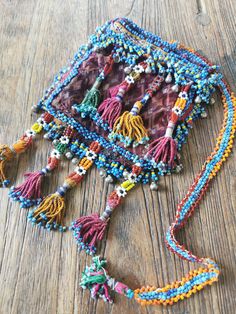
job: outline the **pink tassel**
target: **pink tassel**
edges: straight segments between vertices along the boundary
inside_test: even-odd
[[[160,138],[151,143],[150,148],[147,154],[148,156],[151,155],[155,161],[156,162],[162,162],[172,167],[174,165],[174,161],[177,151],[177,144],[175,140],[171,137],[168,137],[164,136]]]
[[[165,135],[162,137],[157,139],[150,144],[149,149],[147,156],[152,156],[156,163],[162,162],[167,165],[171,167],[173,167],[177,152],[177,145],[176,141],[172,138],[173,131],[175,126],[174,122],[170,121],[168,124]]]
[[[37,199],[41,198],[42,194],[41,193],[41,185],[43,173],[39,171],[35,172],[29,173],[27,173],[23,176],[26,178],[25,182],[15,189],[15,193],[20,192],[20,195],[24,198],[33,199]]]
[[[96,213],[88,216],[85,216],[78,219],[74,222],[72,224],[71,228],[74,232],[74,236],[79,245],[80,249],[85,249],[87,253],[93,254],[96,250],[95,246],[97,241],[99,241],[103,239],[105,232],[107,224],[107,220],[102,220],[99,215]]]
[[[129,83],[125,82],[121,84],[111,88],[109,91],[110,93],[110,97],[104,100],[100,105],[98,109],[98,111],[101,116],[102,120],[106,121],[109,125],[110,129],[111,127],[112,129],[113,125],[120,115],[122,110],[122,103],[123,97],[125,93],[129,87]]]
[[[47,166],[40,171],[33,172],[29,173],[26,173],[24,176],[26,179],[22,184],[17,187],[12,186],[9,192],[9,196],[12,200],[17,201],[21,203],[20,207],[23,208],[27,208],[36,205],[38,205],[42,199],[41,187],[42,183],[42,179],[45,175],[53,170],[57,167],[59,162],[57,158],[51,157],[49,157]]]

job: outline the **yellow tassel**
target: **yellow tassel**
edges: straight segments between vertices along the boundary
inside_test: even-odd
[[[5,145],[0,145],[0,186],[6,187],[9,182],[6,178],[4,171],[5,166],[6,162],[12,159],[14,155],[14,153],[10,148],[9,146]]]
[[[5,187],[9,184],[9,180],[6,179],[6,176],[4,170],[6,163],[12,159],[14,159],[13,158],[15,154],[19,154],[25,151],[31,143],[32,142],[32,138],[31,138],[24,136],[11,146],[13,147],[11,148],[7,145],[0,145],[0,188],[1,186]]]
[[[44,227],[49,230],[54,229],[58,229],[61,231],[65,231],[67,227],[63,227],[61,224],[64,212],[65,206],[65,202],[64,198],[57,192],[48,196],[41,202],[36,210],[29,213],[28,217],[30,221],[34,224],[37,224]]]
[[[114,125],[113,130],[114,137],[116,138],[116,135],[118,135],[119,140],[125,143],[126,146],[130,145],[133,141],[135,145],[142,144],[146,141],[148,140],[148,133],[143,123],[142,117],[138,115],[133,115],[132,112],[126,111],[122,114],[122,116],[118,118]]]

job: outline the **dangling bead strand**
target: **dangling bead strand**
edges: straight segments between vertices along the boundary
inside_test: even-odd
[[[179,118],[182,114],[185,108],[186,104],[188,100],[188,92],[192,84],[187,84],[189,85],[184,86],[179,94],[174,106],[172,109],[171,118],[168,123],[166,130],[165,135],[155,140],[149,145],[149,149],[145,157],[151,156],[156,163],[160,163],[161,167],[168,167],[173,168],[175,164],[175,160],[177,152],[177,144],[173,137],[173,133],[177,122]]]
[[[88,170],[93,164],[101,148],[100,144],[96,141],[91,143],[85,154],[85,157],[82,158],[78,165],[75,169],[65,180],[62,186],[59,187],[55,193],[48,196],[41,202],[37,208],[29,213],[28,218],[33,224],[37,224],[41,227],[43,227],[48,230],[57,229],[62,232],[66,230],[66,227],[62,225],[62,220],[64,215],[65,207],[65,201],[64,197],[67,191],[71,189],[80,183],[83,179]]]
[[[131,172],[128,176],[128,178],[109,195],[106,206],[104,212],[100,215],[97,213],[82,217],[71,223],[71,229],[78,245],[80,250],[85,250],[87,254],[93,255],[96,251],[96,246],[97,242],[103,239],[108,222],[113,210],[118,207],[121,202],[122,198],[126,196],[128,191],[129,191],[136,185],[141,169],[140,165],[134,165]]]
[[[113,66],[114,63],[113,54],[111,54],[108,59],[106,63],[104,68],[96,79],[91,89],[86,93],[85,97],[82,102],[78,105],[74,105],[73,108],[75,108],[77,112],[81,114],[82,118],[85,118],[87,115],[94,116],[97,110],[96,109],[100,101],[100,93],[99,89],[103,81],[105,80],[109,73],[111,73]]]
[[[31,129],[27,130],[21,138],[15,143],[10,147],[6,145],[0,145],[0,187],[4,187],[8,186],[10,182],[6,177],[4,170],[5,166],[6,163],[13,159],[15,155],[21,154],[27,150],[31,145],[34,137],[42,131],[45,123],[49,123],[53,118],[53,116],[48,113],[44,113],[32,126]]]

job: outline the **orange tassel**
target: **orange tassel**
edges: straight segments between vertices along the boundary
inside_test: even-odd
[[[12,148],[11,148],[7,145],[0,145],[0,187],[6,187],[10,182],[11,181],[7,180],[4,169],[7,162],[11,160],[14,156],[15,154],[19,154],[25,151],[29,146],[32,142],[32,137],[22,136],[17,142],[12,145]]]

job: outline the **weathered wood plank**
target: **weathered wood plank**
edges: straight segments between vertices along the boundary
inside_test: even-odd
[[[35,116],[30,113],[31,104],[38,100],[56,72],[60,69],[94,30],[97,25],[117,16],[127,16],[142,26],[160,35],[167,40],[174,39],[201,50],[214,62],[222,65],[223,71],[231,85],[235,84],[236,67],[235,62],[235,23],[236,7],[233,0],[201,0],[179,1],[129,0],[54,1],[8,1],[0,1],[0,93],[1,103],[0,126],[0,143],[12,143],[34,120]],[[222,266],[223,270],[219,283],[188,300],[178,304],[171,308],[142,308],[134,302],[118,296],[114,305],[91,301],[88,292],[80,291],[79,280],[81,272],[90,258],[78,253],[70,233],[62,234],[45,232],[28,224],[25,211],[8,201],[7,190],[0,190],[1,219],[0,224],[0,282],[1,286],[0,313],[64,313],[113,313],[233,313],[236,305],[235,294],[235,257],[236,221],[234,213],[236,201],[236,158],[234,152],[211,187],[201,206],[183,232],[179,235],[179,239],[200,256],[213,256]],[[163,285],[180,277],[189,270],[189,265],[170,254],[164,246],[164,235],[174,216],[176,205],[188,188],[212,148],[222,120],[222,107],[219,100],[216,105],[209,109],[209,119],[197,122],[189,137],[188,143],[183,150],[183,162],[185,169],[183,173],[162,179],[160,190],[156,193],[151,192],[148,187],[138,187],[115,213],[110,223],[106,240],[101,245],[101,255],[105,255],[109,261],[109,270],[112,275],[123,280],[133,288],[146,284]],[[84,213],[89,213],[104,207],[106,197],[112,186],[107,187],[93,168],[81,187],[70,193],[67,212],[67,222]],[[26,170],[40,169],[44,164],[51,145],[40,139],[32,150],[17,162],[11,174],[17,178],[15,182],[21,182],[23,174]],[[65,163],[48,181],[44,191],[52,192],[72,167]]]

